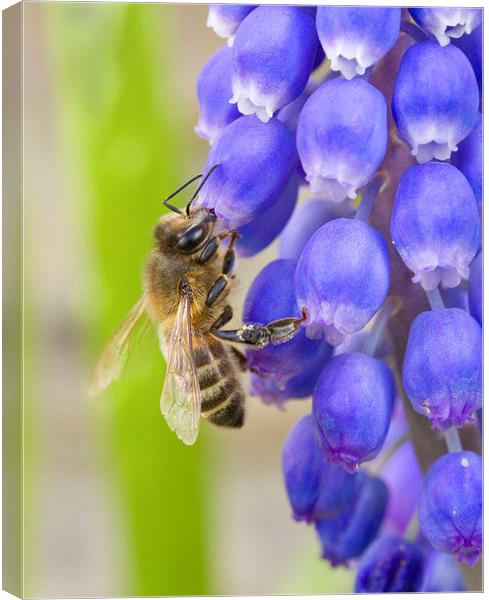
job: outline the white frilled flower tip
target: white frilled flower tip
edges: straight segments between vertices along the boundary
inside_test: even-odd
[[[451,153],[457,151],[458,147],[454,144],[450,144],[449,142],[430,141],[425,143],[417,144],[413,142],[411,153],[416,159],[419,164],[425,163],[431,161],[433,158],[442,161],[448,160],[451,156]]]
[[[478,25],[480,21],[471,11],[468,15],[466,10],[461,9],[457,10],[453,10],[451,15],[443,20],[441,19],[438,21],[436,29],[434,29],[433,33],[442,47],[450,43],[451,38],[459,38],[466,34],[470,34]]]
[[[412,281],[415,283],[420,283],[424,290],[429,291],[435,289],[440,284],[447,288],[454,288],[458,286],[462,279],[468,279],[468,269],[449,266],[438,266],[420,271],[413,276]]]
[[[481,22],[480,14],[479,10],[459,8],[451,9],[431,9],[432,15],[429,22],[431,31],[441,46],[447,46],[452,38],[456,39],[461,37],[466,34],[470,34]]]
[[[306,176],[307,181],[309,182],[312,193],[324,194],[328,200],[330,200],[335,203],[339,203],[348,198],[351,200],[355,200],[357,193],[357,186],[330,176],[330,177],[319,174],[311,174]]]
[[[457,151],[458,147],[455,141],[455,134],[447,123],[440,119],[439,122],[430,122],[418,123],[413,126],[410,135],[411,152],[419,164],[425,163],[434,159],[442,161],[450,159],[452,153]]]
[[[210,10],[208,14],[206,25],[213,30],[219,37],[227,39],[228,46],[232,46],[234,42],[235,32],[235,25],[221,18],[217,12]]]
[[[277,100],[275,96],[264,94],[257,89],[253,81],[244,82],[237,77],[232,83],[233,95],[229,102],[232,104],[237,104],[238,110],[244,115],[248,115],[255,114],[262,122],[267,123],[273,116],[277,109],[276,102]]]
[[[375,59],[369,59],[361,46],[358,42],[339,39],[330,46],[326,46],[326,54],[331,63],[331,70],[339,71],[348,81],[358,75],[364,75],[367,69],[375,63]]]

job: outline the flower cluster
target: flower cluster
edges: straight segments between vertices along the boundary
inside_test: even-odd
[[[282,469],[293,518],[314,526],[323,557],[333,565],[357,565],[355,592],[457,591],[467,588],[456,560],[473,568],[482,550],[482,464],[478,429],[472,425],[482,408],[482,276],[481,227],[482,199],[481,10],[456,8],[398,8],[211,5],[208,24],[229,41],[204,65],[196,87],[201,114],[195,132],[211,144],[204,173],[211,173],[195,203],[214,209],[223,231],[237,230],[240,236],[236,246],[241,257],[252,257],[276,240],[278,256],[258,273],[245,298],[243,322],[263,325],[285,317],[304,317],[300,332],[284,344],[245,349],[252,394],[283,409],[289,400],[312,398],[312,405],[289,433],[282,450]],[[471,451],[462,449],[458,429],[471,441]],[[432,449],[444,435],[448,452]],[[416,429],[420,421],[419,412],[432,428]]]

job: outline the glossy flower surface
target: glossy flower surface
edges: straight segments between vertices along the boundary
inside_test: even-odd
[[[446,454],[438,459],[430,468],[426,476],[419,502],[419,523],[423,533],[436,550],[455,554],[460,561],[472,566],[478,561],[482,548],[482,461],[480,456],[472,452],[465,451]]]
[[[300,308],[304,307],[308,310],[306,323],[308,336],[317,337],[324,335],[327,341],[337,346],[349,335],[361,330],[382,305],[389,289],[390,271],[388,252],[384,239],[377,231],[365,223],[357,220],[341,218],[332,220],[321,227],[314,233],[305,247],[298,262],[295,274],[295,281],[297,300]]]
[[[346,198],[354,199],[358,189],[366,184],[372,177],[384,158],[387,140],[387,111],[385,99],[379,91],[365,80],[358,78],[348,81],[339,77],[322,83],[311,95],[305,104],[300,116],[297,131],[297,146],[301,162],[312,191],[316,193],[324,193],[327,198],[339,202]]]
[[[352,500],[340,514],[334,518],[320,521],[316,524],[316,530],[320,539],[322,548],[322,557],[329,560],[333,566],[346,563],[350,559],[360,556],[375,538],[380,528],[387,504],[388,492],[384,483],[379,479],[361,472],[357,472],[357,486]]]
[[[383,362],[360,352],[336,356],[327,363],[318,380],[313,398],[313,414],[322,447],[328,461],[341,465],[349,471],[356,471],[360,463],[370,460],[378,454],[385,440],[388,430],[392,412],[394,396],[394,386],[390,370]]]
[[[305,246],[314,233],[323,225],[337,217],[346,216],[351,216],[353,210],[341,204],[334,203],[319,198],[315,198],[305,202],[297,207],[281,234],[279,240],[280,245],[279,252],[280,258],[285,258],[298,260]]]
[[[466,587],[461,570],[452,556],[443,552],[431,551],[425,559],[425,563],[422,581],[419,590],[421,592],[449,592],[466,591]]]
[[[418,43],[409,48],[404,55],[396,79],[392,104],[393,114],[400,136],[410,146],[412,153],[421,164],[432,159],[446,160],[458,149],[458,145],[470,132],[476,123],[479,103],[479,93],[475,76],[471,65],[464,53],[453,45],[442,47],[435,41],[428,41]]]
[[[469,285],[469,301],[470,313],[478,322],[482,326],[483,303],[482,274],[482,253],[479,253],[478,255],[471,265]]]
[[[264,325],[281,318],[301,316],[295,297],[294,288],[292,284],[296,265],[295,261],[278,259],[268,264],[258,275],[250,287],[245,300],[243,311],[243,320],[247,323],[259,323]],[[284,389],[290,379],[300,374],[305,365],[316,364],[316,380],[319,375],[320,370],[331,355],[332,350],[331,346],[322,340],[312,340],[307,338],[303,329],[297,335],[287,342],[258,349],[247,349],[247,363],[248,367],[263,377],[271,379],[280,389]]]
[[[482,177],[483,173],[482,152],[482,115],[479,114],[476,124],[469,135],[460,143],[458,152],[453,157],[452,164],[458,168],[465,176],[469,182],[476,198],[480,213],[482,209]]]
[[[237,108],[229,103],[231,95],[232,52],[227,46],[220,49],[211,57],[202,70],[197,81],[197,94],[199,102],[200,112],[199,120],[195,128],[197,134],[211,143],[215,141],[229,123],[241,116]]]
[[[468,279],[470,265],[479,248],[480,232],[479,218],[476,201],[471,186],[461,172],[450,164],[432,162],[412,167],[405,172],[398,186],[391,216],[391,232],[393,243],[407,267],[414,273],[413,282],[420,282],[424,289],[429,290],[434,289],[440,282],[447,287],[457,287],[462,279]]]
[[[323,455],[316,438],[313,426],[313,421],[311,415],[306,415],[298,421],[288,435],[282,451],[282,469],[286,488],[295,519],[309,522],[321,519],[336,517],[351,501],[356,490],[357,482],[356,476],[349,474],[337,467],[325,463]]]
[[[253,5],[224,4],[210,4],[207,22],[207,26],[213,29],[217,35],[227,39],[230,46],[234,44],[234,38],[240,24],[247,15],[257,7]]]
[[[204,171],[206,174],[214,165],[218,165],[203,188],[199,196],[199,203],[208,208],[213,208],[223,227],[231,228],[246,225],[269,208],[280,196],[284,190],[297,163],[297,157],[293,135],[284,124],[275,119],[268,123],[263,123],[253,116],[239,118],[228,125],[210,151]],[[263,177],[265,171],[267,176]]]
[[[359,562],[355,585],[355,592],[366,593],[409,592],[416,592],[421,582],[423,567],[423,553],[419,546],[398,537],[387,535],[383,535],[376,539],[369,547]]]
[[[271,244],[280,234],[293,214],[298,195],[298,190],[299,178],[294,172],[286,186],[278,198],[270,207],[248,224],[238,229],[238,232],[241,236],[236,245],[239,255],[243,257],[249,257],[253,256],[261,251]]]
[[[483,24],[481,24],[469,35],[465,35],[457,39],[453,39],[452,43],[463,51],[471,63],[478,83],[480,99],[482,99],[482,50]]]
[[[452,38],[459,38],[465,34],[469,34],[480,25],[482,18],[482,9],[460,8],[443,8],[436,7],[432,8],[410,8],[409,11],[414,20],[428,33],[434,35],[441,46],[445,46],[450,43]]]
[[[369,67],[375,65],[394,45],[399,35],[401,16],[401,8],[395,8],[330,6],[319,6],[317,10],[316,23],[319,39],[327,57],[331,62],[331,70],[340,72],[346,79],[351,79],[357,75],[363,75]]]
[[[401,446],[387,462],[380,474],[389,491],[389,500],[384,521],[384,531],[395,534],[403,535],[416,509],[423,480],[423,476],[420,470],[415,452],[411,442],[407,441]],[[387,440],[383,448],[388,446]]]
[[[403,386],[414,410],[427,416],[434,428],[445,430],[453,426],[461,427],[467,422],[473,422],[473,413],[481,407],[482,403],[481,379],[482,375],[482,332],[478,323],[466,312],[456,307],[420,313],[411,325],[403,367],[402,376]]]
[[[265,122],[269,121],[277,110],[286,106],[300,95],[305,88],[312,70],[317,51],[318,41],[313,18],[309,12],[299,7],[262,5],[252,12],[241,25],[235,39],[233,50],[234,69],[232,102],[237,104],[239,111],[244,114],[256,114],[258,118]]]

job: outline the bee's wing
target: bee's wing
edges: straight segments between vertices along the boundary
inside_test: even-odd
[[[183,294],[180,301],[174,326],[172,331],[167,341],[167,371],[160,403],[161,411],[169,426],[185,444],[192,445],[198,436],[201,410],[201,396],[192,343],[192,326],[190,312],[190,300],[187,294]],[[160,331],[160,340],[163,335]]]
[[[127,358],[130,344],[136,330],[136,325],[141,321],[143,317],[147,317],[145,310],[145,300],[143,295],[126,316],[115,333],[106,345],[92,371],[90,379],[89,394],[95,395],[101,392],[113,381],[118,379]]]

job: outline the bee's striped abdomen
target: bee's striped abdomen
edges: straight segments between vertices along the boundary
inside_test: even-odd
[[[198,344],[198,339],[194,345],[195,360],[201,393],[202,409],[202,416],[217,425],[232,427],[239,427],[243,424],[244,416],[244,393],[237,375],[237,367],[229,350],[220,342],[210,337],[206,337],[206,344]]]

